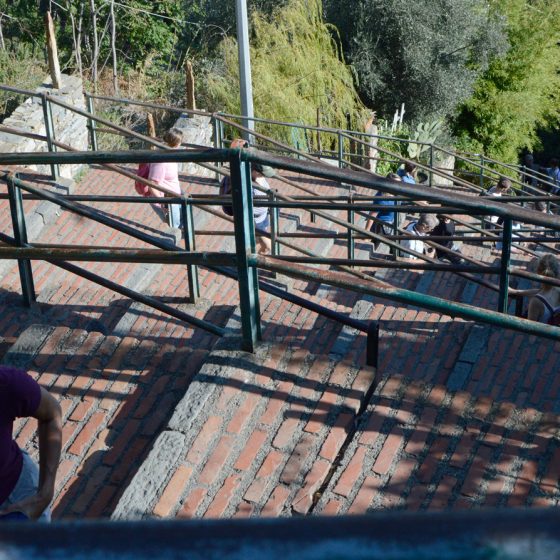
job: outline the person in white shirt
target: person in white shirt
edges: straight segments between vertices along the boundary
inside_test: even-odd
[[[421,214],[418,220],[407,225],[405,231],[415,236],[426,236],[437,224],[437,219],[431,214]],[[402,247],[431,257],[435,257],[435,249],[429,245],[425,244],[423,240],[419,239],[405,239],[401,241]],[[415,255],[406,254],[406,258],[417,259]]]

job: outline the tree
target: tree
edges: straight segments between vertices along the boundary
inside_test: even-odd
[[[184,18],[187,22],[184,30],[183,43],[187,48],[197,52],[199,56],[213,55],[224,37],[236,37],[236,0],[230,0],[218,2],[214,0],[184,0],[184,6],[183,10]],[[289,0],[248,0],[247,5],[249,14],[258,12],[261,17],[270,17],[274,11],[286,6]]]
[[[560,22],[557,11],[558,6],[556,0],[503,0],[495,4],[507,17],[507,31],[511,47],[506,56],[493,62],[477,83],[474,94],[463,106],[455,122],[456,133],[464,138],[467,145],[474,142],[493,158],[508,162],[516,162],[520,149],[538,146],[537,129],[557,125],[560,117]]]
[[[291,0],[281,9],[275,10],[270,17],[265,17],[258,12],[252,13],[251,57],[255,114],[262,117],[291,122],[314,123],[320,107],[324,126],[346,128],[346,115],[350,114],[355,124],[362,115],[363,107],[355,91],[351,71],[340,57],[339,48],[323,20],[320,0]],[[205,76],[199,76],[199,85],[206,90],[203,101],[208,109],[225,111],[236,114],[240,113],[237,42],[229,36],[221,43],[222,61],[220,66],[214,65]],[[277,126],[259,130],[274,137],[281,137],[282,132]]]
[[[404,102],[409,118],[416,120],[430,120],[453,115],[458,104],[470,96],[476,79],[487,66],[490,59],[504,52],[507,46],[503,32],[503,19],[490,10],[485,0],[361,0],[349,3],[344,0],[324,0],[327,19],[339,28],[347,57],[354,67],[358,78],[358,89],[365,103],[387,118]]]

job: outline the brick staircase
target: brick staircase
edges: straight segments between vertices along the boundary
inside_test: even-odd
[[[8,350],[3,361],[26,367],[60,399],[64,410],[64,452],[54,513],[57,518],[103,517],[205,517],[360,512],[381,507],[417,508],[471,507],[490,503],[487,487],[499,474],[507,483],[492,490],[495,505],[519,503],[534,505],[558,503],[558,488],[549,479],[557,466],[558,384],[553,379],[558,348],[550,342],[469,323],[324,286],[280,278],[270,279],[330,308],[366,320],[380,320],[381,330],[379,372],[365,366],[366,336],[261,291],[264,343],[253,356],[238,351],[237,284],[208,270],[200,269],[201,300],[189,306],[186,267],[83,262],[82,267],[164,300],[196,316],[227,327],[228,333],[223,339],[170,318],[43,262],[33,264],[40,306],[30,311],[19,307],[17,269],[13,264],[2,279],[4,312],[0,318],[0,350]],[[404,288],[496,309],[497,294],[454,275],[384,269],[375,276]],[[37,240],[64,243],[70,235],[73,243],[138,247],[146,245],[64,211],[35,235]],[[98,206],[163,238],[176,240],[144,205]],[[75,190],[95,194],[130,194],[130,182],[95,168]],[[303,214],[291,211],[282,215],[283,228],[335,229],[320,218],[314,225]],[[311,239],[305,247],[330,256],[345,257],[345,241]],[[231,225],[200,210],[194,215],[197,229],[231,231]],[[196,249],[214,251],[233,246],[232,237],[199,235]],[[18,442],[36,454],[32,423],[18,425]],[[494,259],[487,247],[465,246],[465,251],[489,263]],[[208,183],[188,177],[189,192],[208,192]],[[518,452],[519,458],[506,468],[500,449]],[[531,464],[538,484],[520,482]],[[370,244],[358,243],[358,255],[369,254]],[[490,446],[488,434],[500,429],[495,447]],[[272,180],[287,195],[298,191]],[[500,425],[504,407],[513,411]]]

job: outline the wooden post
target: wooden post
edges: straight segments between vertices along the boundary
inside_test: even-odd
[[[62,82],[57,49],[56,38],[52,18],[50,12],[47,11],[44,18],[46,31],[47,45],[49,69],[51,74],[52,84],[54,89],[60,89],[62,86]]]
[[[186,83],[186,89],[185,87],[186,97],[185,102],[186,104],[186,108],[192,110],[196,110],[195,91],[195,87],[194,76],[193,72],[192,63],[188,59],[185,61]]]
[[[148,136],[153,137],[151,138],[156,138],[156,131],[154,119],[152,114],[151,113],[147,113],[147,128]],[[156,147],[151,145],[151,149],[156,149]]]
[[[366,164],[370,171],[375,173],[377,168],[377,162],[378,152],[377,148],[378,138],[375,136],[369,137],[367,139],[369,146],[367,150],[367,159]],[[375,135],[378,133],[378,127],[375,123],[376,116],[376,112],[372,111],[370,118],[367,122],[365,126],[365,130],[366,134]]]

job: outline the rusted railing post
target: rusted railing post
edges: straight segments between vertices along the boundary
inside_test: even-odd
[[[97,151],[98,149],[96,130],[96,122],[93,118],[88,118],[88,122],[87,127],[89,132],[91,151]],[[87,93],[85,95],[87,109],[88,113],[93,115],[95,110],[93,98]]]
[[[182,196],[181,207],[183,229],[185,250],[191,252],[196,250],[195,235],[195,230],[193,214],[193,206],[190,197]],[[200,296],[198,269],[197,265],[187,265],[187,269],[189,289],[189,299],[190,303],[196,303],[196,301]]]
[[[280,255],[280,244],[278,240],[279,218],[279,208],[276,206],[272,206],[269,210],[270,214],[271,230],[271,252],[272,256],[276,256]],[[270,189],[268,194],[271,202],[277,202],[277,189]]]
[[[47,93],[41,93],[41,101],[43,113],[48,151],[53,153],[57,151],[55,142],[56,141],[52,115],[52,109]],[[56,181],[60,175],[60,168],[58,164],[50,164],[52,179]]]
[[[500,274],[498,311],[502,313],[507,313],[508,305],[509,270],[510,259],[511,255],[512,231],[512,218],[504,218],[502,237],[502,253],[500,267],[501,269]]]
[[[14,183],[10,175],[7,179],[8,192],[14,237],[16,242],[19,247],[25,247],[28,243],[21,189]],[[34,286],[32,267],[29,259],[18,259],[18,265],[24,303],[27,307],[31,307],[36,301],[36,296]]]
[[[249,352],[254,352],[257,341],[262,337],[260,321],[260,307],[258,289],[258,272],[256,267],[249,264],[248,256],[256,252],[256,244],[253,211],[253,202],[250,164],[240,160],[240,151],[236,150],[230,158],[230,170],[232,186],[232,200],[238,272],[238,281],[240,296],[240,302],[243,349]]]
[[[354,234],[353,229],[347,227],[347,249],[348,259],[353,260],[355,253],[355,245]],[[347,212],[347,220],[349,224],[354,225],[355,217],[355,213],[353,209],[349,208]],[[349,205],[353,204],[354,198],[354,193],[350,192],[348,196],[348,203]]]

